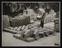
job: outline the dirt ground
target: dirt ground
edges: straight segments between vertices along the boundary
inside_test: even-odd
[[[58,46],[53,44],[56,44],[54,43],[60,44],[60,33],[56,33],[56,35],[51,35],[47,37],[41,38],[33,42],[25,42],[25,41],[14,38],[12,33],[4,32],[3,30],[2,35],[2,46]],[[59,46],[60,46],[60,45],[59,44]]]

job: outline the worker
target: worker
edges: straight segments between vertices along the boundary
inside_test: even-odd
[[[41,16],[41,21],[40,25],[43,29],[44,25],[44,20],[47,13],[48,15],[51,9],[50,6],[46,5],[48,6],[46,8],[42,7],[44,8],[43,11],[42,16],[41,14],[42,18]]]
[[[46,12],[45,13],[45,9],[41,8],[39,8],[40,13],[41,17],[41,21],[40,25],[43,29],[44,24],[44,20]]]

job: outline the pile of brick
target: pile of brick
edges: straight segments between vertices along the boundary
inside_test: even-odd
[[[54,33],[54,30],[51,30],[47,28],[37,27],[39,26],[36,27],[35,25],[33,28],[31,25],[27,25],[29,26],[25,26],[25,28],[19,33],[12,35],[16,38],[18,38],[26,41],[30,41],[30,42],[35,40],[39,40],[38,39],[43,37],[46,36],[50,35]],[[30,28],[29,29],[30,26],[32,27]]]
[[[55,18],[54,23],[55,21],[55,27],[54,27],[56,32],[59,32],[59,18]]]
[[[23,25],[23,26],[17,26],[17,27],[8,27],[8,28],[5,28],[6,31],[8,31],[8,32],[17,33],[13,35],[15,38],[18,38],[30,42],[30,41],[35,41],[35,40],[38,40],[40,38],[44,37],[44,36],[49,36],[50,34],[53,34],[54,31],[54,29],[49,29],[53,27],[47,28],[48,26],[47,25],[44,25],[44,28],[40,27],[39,24],[36,23],[33,23],[33,24]],[[51,23],[52,24],[51,26],[54,25],[54,24]],[[49,23],[50,24],[50,23]],[[54,27],[53,28],[54,28]]]
[[[1,15],[4,17],[2,18],[3,24],[3,28],[6,28],[10,26],[9,18],[8,15]]]
[[[11,24],[12,27],[16,27],[19,26],[26,25],[30,23],[30,17],[29,16],[27,17],[21,17],[12,19]]]
[[[60,23],[59,16],[59,12],[57,12],[57,13],[54,20],[55,26],[55,31],[58,32],[59,32],[60,28]]]

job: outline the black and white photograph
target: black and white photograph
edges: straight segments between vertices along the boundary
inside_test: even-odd
[[[24,2],[18,1],[20,2],[16,1],[12,2],[14,1],[6,1],[8,2],[4,1],[6,2],[3,1],[1,4],[1,7],[2,11],[1,9],[2,15],[1,13],[2,19],[2,46],[52,46],[56,47],[61,46],[60,43],[60,22],[61,24],[60,19],[61,18],[60,15],[61,8],[60,10],[61,4],[61,2],[54,2],[56,1],[52,2],[46,2],[48,1],[42,2],[33,2],[35,1],[29,2]]]

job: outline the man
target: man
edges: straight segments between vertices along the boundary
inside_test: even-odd
[[[45,8],[43,7],[41,8],[39,8],[39,14],[41,15],[40,19],[41,17],[41,21],[40,25],[43,29],[44,22],[45,14]]]
[[[49,5],[48,4],[46,8],[43,7],[44,9],[41,19],[41,24],[40,25],[43,29],[44,25],[44,20],[47,13],[48,15],[51,9]]]

